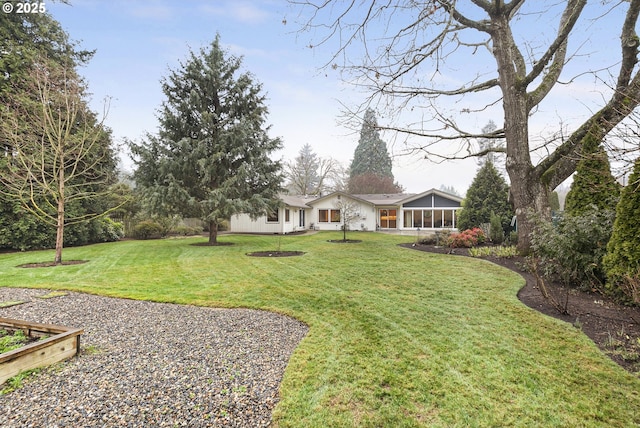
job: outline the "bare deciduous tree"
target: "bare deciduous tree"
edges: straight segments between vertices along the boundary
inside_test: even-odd
[[[511,183],[511,197],[518,219],[519,251],[528,253],[533,223],[530,218],[531,210],[550,218],[548,193],[564,181],[574,172],[582,150],[582,142],[587,136],[602,140],[635,110],[640,101],[640,76],[637,65],[640,42],[635,30],[640,10],[640,0],[589,3],[585,0],[552,1],[500,0],[472,0],[468,2],[445,0],[418,2],[408,0],[355,2],[290,0],[312,14],[304,18],[303,31],[312,31],[317,41],[310,46],[327,45],[335,52],[325,65],[348,73],[346,78],[362,86],[370,95],[360,110],[375,104],[378,110],[385,106],[388,115],[404,119],[382,127],[404,136],[410,152],[418,152],[429,158],[456,159],[485,155],[487,150],[479,150],[475,142],[480,138],[505,139],[505,147],[488,149],[506,152],[506,167]],[[533,117],[551,102],[540,104],[550,95],[571,98],[565,88],[580,84],[586,75],[603,88],[600,104],[561,129],[552,129],[547,122],[539,145],[530,126]],[[573,66],[584,52],[593,26],[602,20],[606,35],[617,33],[620,43],[598,48],[607,52],[606,64],[585,61],[577,68]],[[461,124],[461,116],[488,114],[496,107],[501,108],[505,118],[500,128],[487,134],[466,131],[470,126]]]
[[[336,182],[340,181],[339,175],[342,168],[337,160],[330,158],[322,158],[317,155],[309,144],[305,144],[301,149],[297,157],[292,161],[285,163],[285,171],[288,182],[286,186],[290,193],[301,195],[319,195],[336,187]]]
[[[106,213],[87,213],[76,216],[68,214],[65,209],[69,204],[93,198],[105,197],[108,193],[106,185],[111,177],[108,170],[103,167],[107,157],[112,156],[109,133],[104,126],[104,117],[99,122],[85,103],[85,88],[82,81],[73,70],[65,69],[45,60],[35,61],[29,80],[32,84],[29,96],[12,99],[3,111],[1,134],[7,143],[7,153],[0,178],[3,193],[20,201],[22,207],[56,229],[56,247],[54,263],[61,264],[65,225],[86,221]]]

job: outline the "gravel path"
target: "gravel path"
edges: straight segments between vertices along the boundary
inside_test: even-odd
[[[37,322],[84,328],[80,356],[58,365],[55,370],[44,370],[18,390],[0,397],[0,427],[199,427],[260,427],[269,425],[272,411],[278,400],[279,385],[290,355],[307,332],[306,325],[287,317],[269,312],[241,309],[217,309],[110,298],[76,293],[48,299],[38,299],[49,291],[0,288],[0,301],[25,300],[26,304],[0,309],[0,316]]]

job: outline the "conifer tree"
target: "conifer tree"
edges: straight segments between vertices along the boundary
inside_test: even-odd
[[[484,223],[490,223],[492,212],[499,218],[504,230],[508,228],[513,215],[513,211],[508,199],[509,188],[505,180],[498,172],[492,163],[487,161],[478,171],[471,185],[467,191],[466,196],[463,202],[463,207],[458,214],[456,223],[459,230],[469,229],[474,227],[478,227]]]
[[[350,170],[349,191],[352,193],[396,193],[402,191],[402,187],[395,183],[392,171],[392,161],[387,149],[386,143],[380,138],[375,112],[371,109],[367,109],[365,113],[360,135],[359,141],[354,153],[354,157],[351,163]]]
[[[254,82],[253,76],[248,73],[241,73],[241,58],[230,55],[221,48],[219,35],[211,44],[197,54],[190,50],[187,60],[162,81],[162,89],[166,98],[160,109],[159,116],[160,127],[157,135],[150,135],[140,144],[131,143],[131,148],[137,168],[134,177],[152,211],[159,214],[178,214],[188,217],[198,217],[209,225],[209,244],[216,244],[218,228],[221,222],[238,213],[246,213],[255,219],[275,208],[282,181],[281,163],[268,157],[282,145],[279,139],[269,137],[266,123],[267,109],[261,85]]]
[[[607,253],[603,261],[607,279],[607,288],[615,295],[636,304],[640,304],[640,220],[640,170],[640,157],[635,163],[633,172],[629,180],[629,184],[623,188],[616,212],[612,235],[607,246]]]
[[[616,205],[620,191],[620,186],[611,174],[608,156],[599,141],[590,133],[584,140],[581,160],[577,164],[576,170],[570,190],[566,197],[565,204],[565,212],[569,215],[578,216],[590,210],[594,206],[601,210],[612,210]]]

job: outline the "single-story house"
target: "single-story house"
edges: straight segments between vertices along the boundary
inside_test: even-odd
[[[238,233],[264,233],[283,234],[310,229],[319,230],[342,230],[344,213],[347,212],[349,230],[375,231],[380,230],[433,230],[456,229],[456,213],[461,207],[462,198],[436,189],[432,189],[419,194],[379,194],[353,195],[343,192],[334,192],[326,195],[313,197],[284,195],[280,197],[282,203],[278,211],[253,220],[246,214],[233,215],[230,221],[230,231]]]

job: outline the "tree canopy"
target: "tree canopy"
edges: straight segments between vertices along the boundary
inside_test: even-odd
[[[350,168],[349,192],[354,193],[395,193],[401,191],[401,187],[395,183],[392,171],[392,163],[391,158],[388,152],[386,143],[381,139],[377,124],[375,113],[372,109],[367,109],[365,113],[360,133],[359,141],[354,153]]]
[[[601,210],[613,210],[618,202],[620,191],[620,186],[612,175],[608,157],[600,141],[588,134],[585,138],[583,144],[582,157],[578,163],[570,189],[565,200],[565,212],[570,215],[580,215],[596,207]]]
[[[471,185],[467,191],[465,199],[463,201],[463,208],[459,212],[457,216],[457,226],[459,230],[475,228],[485,223],[490,223],[492,214],[499,217],[503,230],[507,231],[513,215],[513,211],[508,200],[509,187],[504,179],[490,161],[487,161],[478,171]]]
[[[247,213],[254,218],[275,208],[282,181],[281,163],[268,157],[281,146],[280,139],[269,137],[266,122],[267,110],[261,84],[256,83],[252,75],[241,71],[241,58],[229,54],[220,46],[220,37],[216,36],[212,44],[196,53],[190,50],[187,60],[162,80],[162,89],[166,99],[160,108],[158,117],[160,125],[157,135],[149,135],[140,143],[131,143],[131,149],[137,169],[134,173],[135,180],[153,212],[168,214],[180,214],[187,217],[197,217],[209,224],[209,243],[216,244],[218,224],[238,213]]]
[[[370,95],[356,111],[375,105],[387,106],[387,117],[396,119],[382,127],[405,136],[407,151],[437,160],[466,158],[486,154],[477,146],[478,138],[504,138],[505,146],[494,150],[506,152],[506,168],[509,175],[512,198],[518,218],[518,248],[523,253],[529,252],[534,212],[550,219],[549,192],[573,174],[583,149],[583,140],[587,135],[600,141],[635,110],[640,102],[640,76],[637,65],[640,40],[636,33],[640,1],[612,2],[517,0],[510,1],[496,0],[461,2],[439,0],[416,2],[409,0],[351,2],[290,0],[311,13],[301,27],[315,36],[309,46],[332,45],[333,55],[325,62],[326,66],[344,71],[346,79],[367,90]],[[598,105],[589,106],[571,123],[561,121],[553,128],[546,119],[542,138],[533,139],[531,125],[538,114],[555,108],[547,102],[562,102],[585,93],[579,91],[585,79],[601,82],[602,95]],[[489,134],[478,134],[461,120],[469,115],[490,114],[494,107],[500,108],[505,121]],[[597,52],[606,52],[606,63],[584,59],[590,37],[596,29],[600,30]],[[602,26],[591,25],[601,20]]]
[[[623,188],[616,212],[612,235],[607,246],[607,253],[603,261],[607,277],[607,288],[617,297],[635,304],[640,304],[640,221],[637,221],[640,217],[640,158],[637,158],[633,172],[629,179],[629,184]]]
[[[104,214],[108,208],[100,196],[106,194],[115,176],[116,165],[110,132],[88,105],[88,91],[76,68],[90,59],[92,52],[78,50],[57,22],[46,13],[32,14],[0,14],[0,81],[0,138],[6,155],[0,160],[3,204],[0,213],[3,236],[0,245],[12,248],[38,248],[51,246],[54,240],[56,249],[55,263],[61,263],[64,243],[91,243],[90,228],[77,228],[69,238],[64,235],[65,226],[86,222]],[[44,224],[54,226],[56,236],[53,241]]]
[[[342,170],[343,169],[337,161],[331,158],[322,158],[317,155],[309,144],[305,144],[300,150],[298,155],[293,161],[285,163],[287,182],[286,187],[289,193],[299,195],[318,195],[323,193],[328,190],[341,190],[340,185]]]

